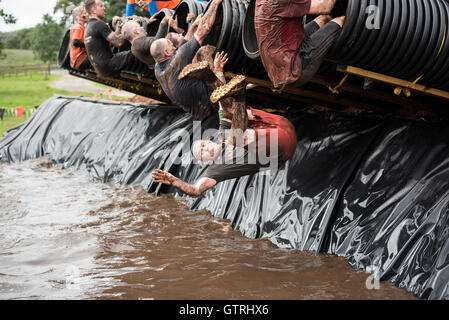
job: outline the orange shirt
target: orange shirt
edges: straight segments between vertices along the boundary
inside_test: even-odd
[[[77,23],[72,27],[70,35],[70,56],[71,64],[75,69],[79,68],[79,67],[83,61],[87,58],[87,53],[85,48],[82,48],[73,46],[73,40],[76,39],[80,40],[80,41],[84,42],[84,33],[85,29],[84,25],[82,25],[78,23]]]

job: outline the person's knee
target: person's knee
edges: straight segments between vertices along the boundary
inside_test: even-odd
[[[324,26],[327,23],[332,20],[332,17],[328,15],[321,15],[314,19],[314,20],[320,27],[320,28]]]
[[[345,16],[341,16],[331,20],[332,21],[336,23],[341,27],[343,26],[345,20]]]
[[[334,6],[336,1],[337,0],[311,0],[311,5],[308,13],[311,14],[319,14],[317,15],[324,14],[329,14]]]

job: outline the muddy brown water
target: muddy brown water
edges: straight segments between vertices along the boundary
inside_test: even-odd
[[[355,271],[342,257],[278,248],[267,240],[254,240],[246,238],[231,228],[229,221],[213,217],[207,210],[190,212],[187,204],[168,195],[157,196],[148,193],[140,186],[119,186],[94,181],[84,172],[54,169],[48,157],[16,164],[0,164],[0,299],[216,299],[266,299],[270,300],[337,299],[417,299],[414,295],[389,283],[382,282],[379,289],[367,289],[369,273]]]

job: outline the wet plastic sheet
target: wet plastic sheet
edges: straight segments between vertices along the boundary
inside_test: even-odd
[[[208,209],[215,216],[229,219],[234,227],[249,237],[269,237],[271,241],[281,247],[343,255],[355,268],[365,270],[428,299],[449,299],[449,226],[448,222],[449,184],[449,128],[448,124],[430,124],[420,121],[358,116],[343,116],[331,119],[324,114],[311,111],[299,111],[292,108],[287,117],[295,125],[299,142],[295,155],[289,162],[272,175],[260,174],[227,181],[219,184],[198,199],[187,198],[193,210]],[[193,131],[193,119],[176,107],[164,106],[142,106],[136,104],[55,97],[44,102],[30,120],[8,132],[0,142],[1,160],[17,162],[49,154],[58,167],[70,167],[89,171],[92,177],[124,184],[141,184],[150,191],[179,193],[174,188],[154,183],[150,173],[156,168],[167,170],[189,182],[195,182],[208,166],[192,164],[192,155],[186,152],[178,163],[175,156],[183,148],[190,148]],[[218,126],[215,118],[202,122],[202,130]]]

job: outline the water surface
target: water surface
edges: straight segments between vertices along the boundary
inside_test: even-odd
[[[117,186],[94,181],[86,173],[53,168],[48,157],[16,164],[0,164],[0,299],[295,299],[415,299],[414,295],[389,283],[382,282],[379,289],[368,290],[366,285],[369,274],[355,271],[344,259],[336,256],[276,248],[269,240],[250,240],[231,228],[229,221],[213,217],[207,210],[190,212],[187,204],[168,195],[157,196],[148,193],[140,186]]]

